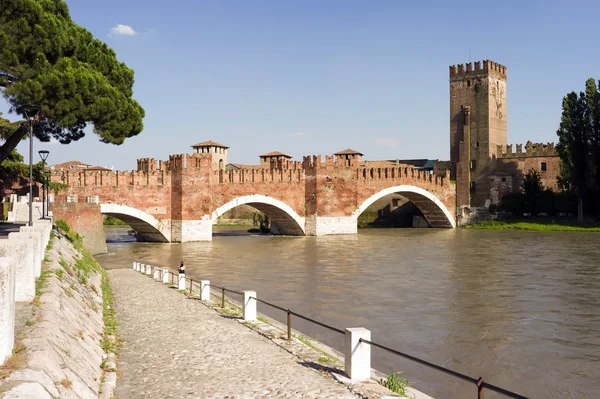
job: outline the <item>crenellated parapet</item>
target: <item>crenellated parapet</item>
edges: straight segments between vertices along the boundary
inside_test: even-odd
[[[304,182],[305,173],[303,168],[299,167],[294,168],[277,169],[267,168],[248,169],[230,170],[222,170],[214,172],[215,180],[222,184],[251,183],[279,183],[283,182],[294,183],[300,183]]]
[[[484,60],[471,63],[452,65],[449,68],[449,73],[450,79],[462,78],[464,77],[486,75],[492,74],[501,78],[506,79],[507,73],[507,67],[498,63],[488,60]]]
[[[529,140],[525,145],[525,151],[522,144],[516,144],[516,151],[513,151],[513,145],[509,144],[505,146],[501,145],[497,146],[497,158],[516,158],[539,157],[549,157],[558,156],[554,142],[542,143],[533,143]]]
[[[323,160],[323,155],[316,155],[304,156],[302,163],[304,169],[308,169],[322,166],[329,167],[333,167],[344,168],[348,167],[355,168],[359,167],[363,162],[360,158],[352,158],[348,159],[342,158],[334,154],[335,155],[325,155]]]
[[[149,172],[157,170],[157,163],[155,159],[153,158],[142,158],[137,160],[137,171],[140,171]]]
[[[70,170],[54,171],[51,176],[51,181],[66,184],[72,189],[80,187],[107,187],[130,186],[160,186],[168,184],[169,173],[165,170],[139,171],[121,171],[99,170],[87,169],[89,170]]]
[[[383,167],[376,167],[362,166],[357,169],[357,180],[362,182],[377,181],[396,181],[400,184],[414,184],[420,186],[424,183],[432,186],[445,187],[450,184],[450,173],[447,169],[444,176],[437,175],[433,174],[426,170],[414,168],[410,165],[401,165],[397,166]]]

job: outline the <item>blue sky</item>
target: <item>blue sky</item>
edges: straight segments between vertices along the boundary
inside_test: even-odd
[[[191,152],[190,144],[211,139],[230,146],[229,162],[257,163],[259,154],[277,149],[299,159],[308,154],[329,154],[348,147],[364,152],[366,159],[424,158],[449,159],[449,108],[448,65],[467,62],[471,52],[471,61],[490,59],[508,66],[508,143],[556,141],[556,131],[560,118],[562,97],[571,90],[582,90],[587,77],[600,78],[600,53],[598,49],[600,1],[506,1],[466,3],[442,1],[263,1],[69,0],[72,18],[114,49],[120,59],[135,71],[134,96],[146,110],[144,132],[120,146],[100,143],[91,131],[84,139],[69,145],[36,143],[36,150],[47,147],[51,152],[49,162],[56,163],[74,159],[121,169],[135,169],[137,157],[168,159],[169,154]],[[121,27],[121,35],[110,32],[119,24],[132,28]],[[26,144],[19,145],[20,152],[26,153]]]

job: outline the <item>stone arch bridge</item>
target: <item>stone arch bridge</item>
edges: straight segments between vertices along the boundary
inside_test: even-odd
[[[112,215],[132,226],[143,240],[163,242],[182,242],[212,240],[212,224],[224,213],[240,205],[247,204],[269,215],[273,231],[281,234],[298,236],[305,235],[356,234],[358,216],[376,200],[390,194],[400,194],[414,203],[432,227],[451,228],[455,226],[455,187],[448,176],[436,176],[408,165],[380,161],[360,162],[353,160],[342,161],[333,156],[305,156],[303,162],[287,162],[279,168],[242,168],[238,170],[215,170],[210,158],[202,154],[171,155],[168,161],[156,163],[153,159],[138,160],[138,171],[116,172],[108,170],[53,171],[52,181],[65,183],[70,187],[54,199],[54,217],[66,219],[83,231],[83,235],[93,236],[94,225],[101,229],[101,214]]]

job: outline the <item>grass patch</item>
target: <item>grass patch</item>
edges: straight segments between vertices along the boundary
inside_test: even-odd
[[[23,341],[17,341],[14,346],[12,351],[13,355],[19,354],[21,352],[26,349],[25,345],[21,342]]]
[[[0,365],[0,379],[6,378],[15,370],[22,367],[24,364],[24,360],[21,356],[13,355],[6,359],[3,365]]]
[[[42,291],[47,285],[47,280],[51,272],[46,270],[42,270],[40,275],[36,280],[36,289],[35,287],[36,295],[37,297],[41,296],[43,292]]]
[[[32,319],[28,320],[27,320],[25,324],[27,325],[25,326],[31,327],[35,324],[35,320],[30,320]]]
[[[333,358],[327,355],[326,355],[323,354],[318,357],[317,361],[321,364],[327,365],[328,364],[334,363],[335,361]]]
[[[103,225],[126,225],[128,224],[119,219],[109,215],[108,215],[106,216],[105,216],[103,221]]]
[[[403,396],[407,396],[407,388],[410,386],[408,380],[402,377],[400,372],[396,372],[389,375],[385,380],[381,379],[379,382],[380,384],[393,392],[397,393]]]
[[[570,231],[593,232],[600,232],[600,223],[596,222],[580,222],[565,220],[533,220],[529,221],[517,220],[503,220],[501,221],[496,220],[492,221],[485,221],[470,225],[464,226],[465,229],[488,230],[512,230],[535,231]]]
[[[60,281],[63,281],[64,277],[64,270],[60,269],[57,269],[53,271],[57,277]]]
[[[103,306],[104,332],[101,344],[102,349],[106,352],[112,352],[118,355],[118,351],[122,345],[122,342],[118,335],[116,315],[113,306],[114,299],[108,275],[105,270],[101,270],[102,277],[101,281],[101,285],[103,301]]]
[[[56,234],[54,230],[51,230],[50,237],[49,241],[47,245],[46,250],[50,250],[53,248],[54,240],[56,236]]]
[[[263,316],[262,315],[258,315],[257,318],[257,320],[270,325],[271,323]]]
[[[65,388],[70,389],[72,385],[72,381],[66,378],[63,378],[60,383],[65,387]]]

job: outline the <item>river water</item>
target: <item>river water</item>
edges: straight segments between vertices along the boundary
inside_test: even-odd
[[[106,228],[109,254],[96,257],[105,268],[130,267],[133,260],[174,267],[183,259],[193,279],[208,279],[214,284],[237,290],[255,290],[260,298],[342,329],[348,327],[364,327],[372,331],[371,340],[474,377],[484,377],[486,381],[533,398],[600,398],[600,233],[495,231],[418,229],[366,229],[353,236],[299,237],[253,236],[234,228],[216,229],[212,242],[169,244],[127,242],[126,229]],[[373,367],[387,373],[401,370],[414,387],[437,398],[475,398],[476,387],[373,347]],[[343,349],[343,336],[294,318],[293,327],[339,350]],[[286,314],[259,304],[259,311],[284,322]],[[499,398],[503,396],[488,392],[486,398]]]

